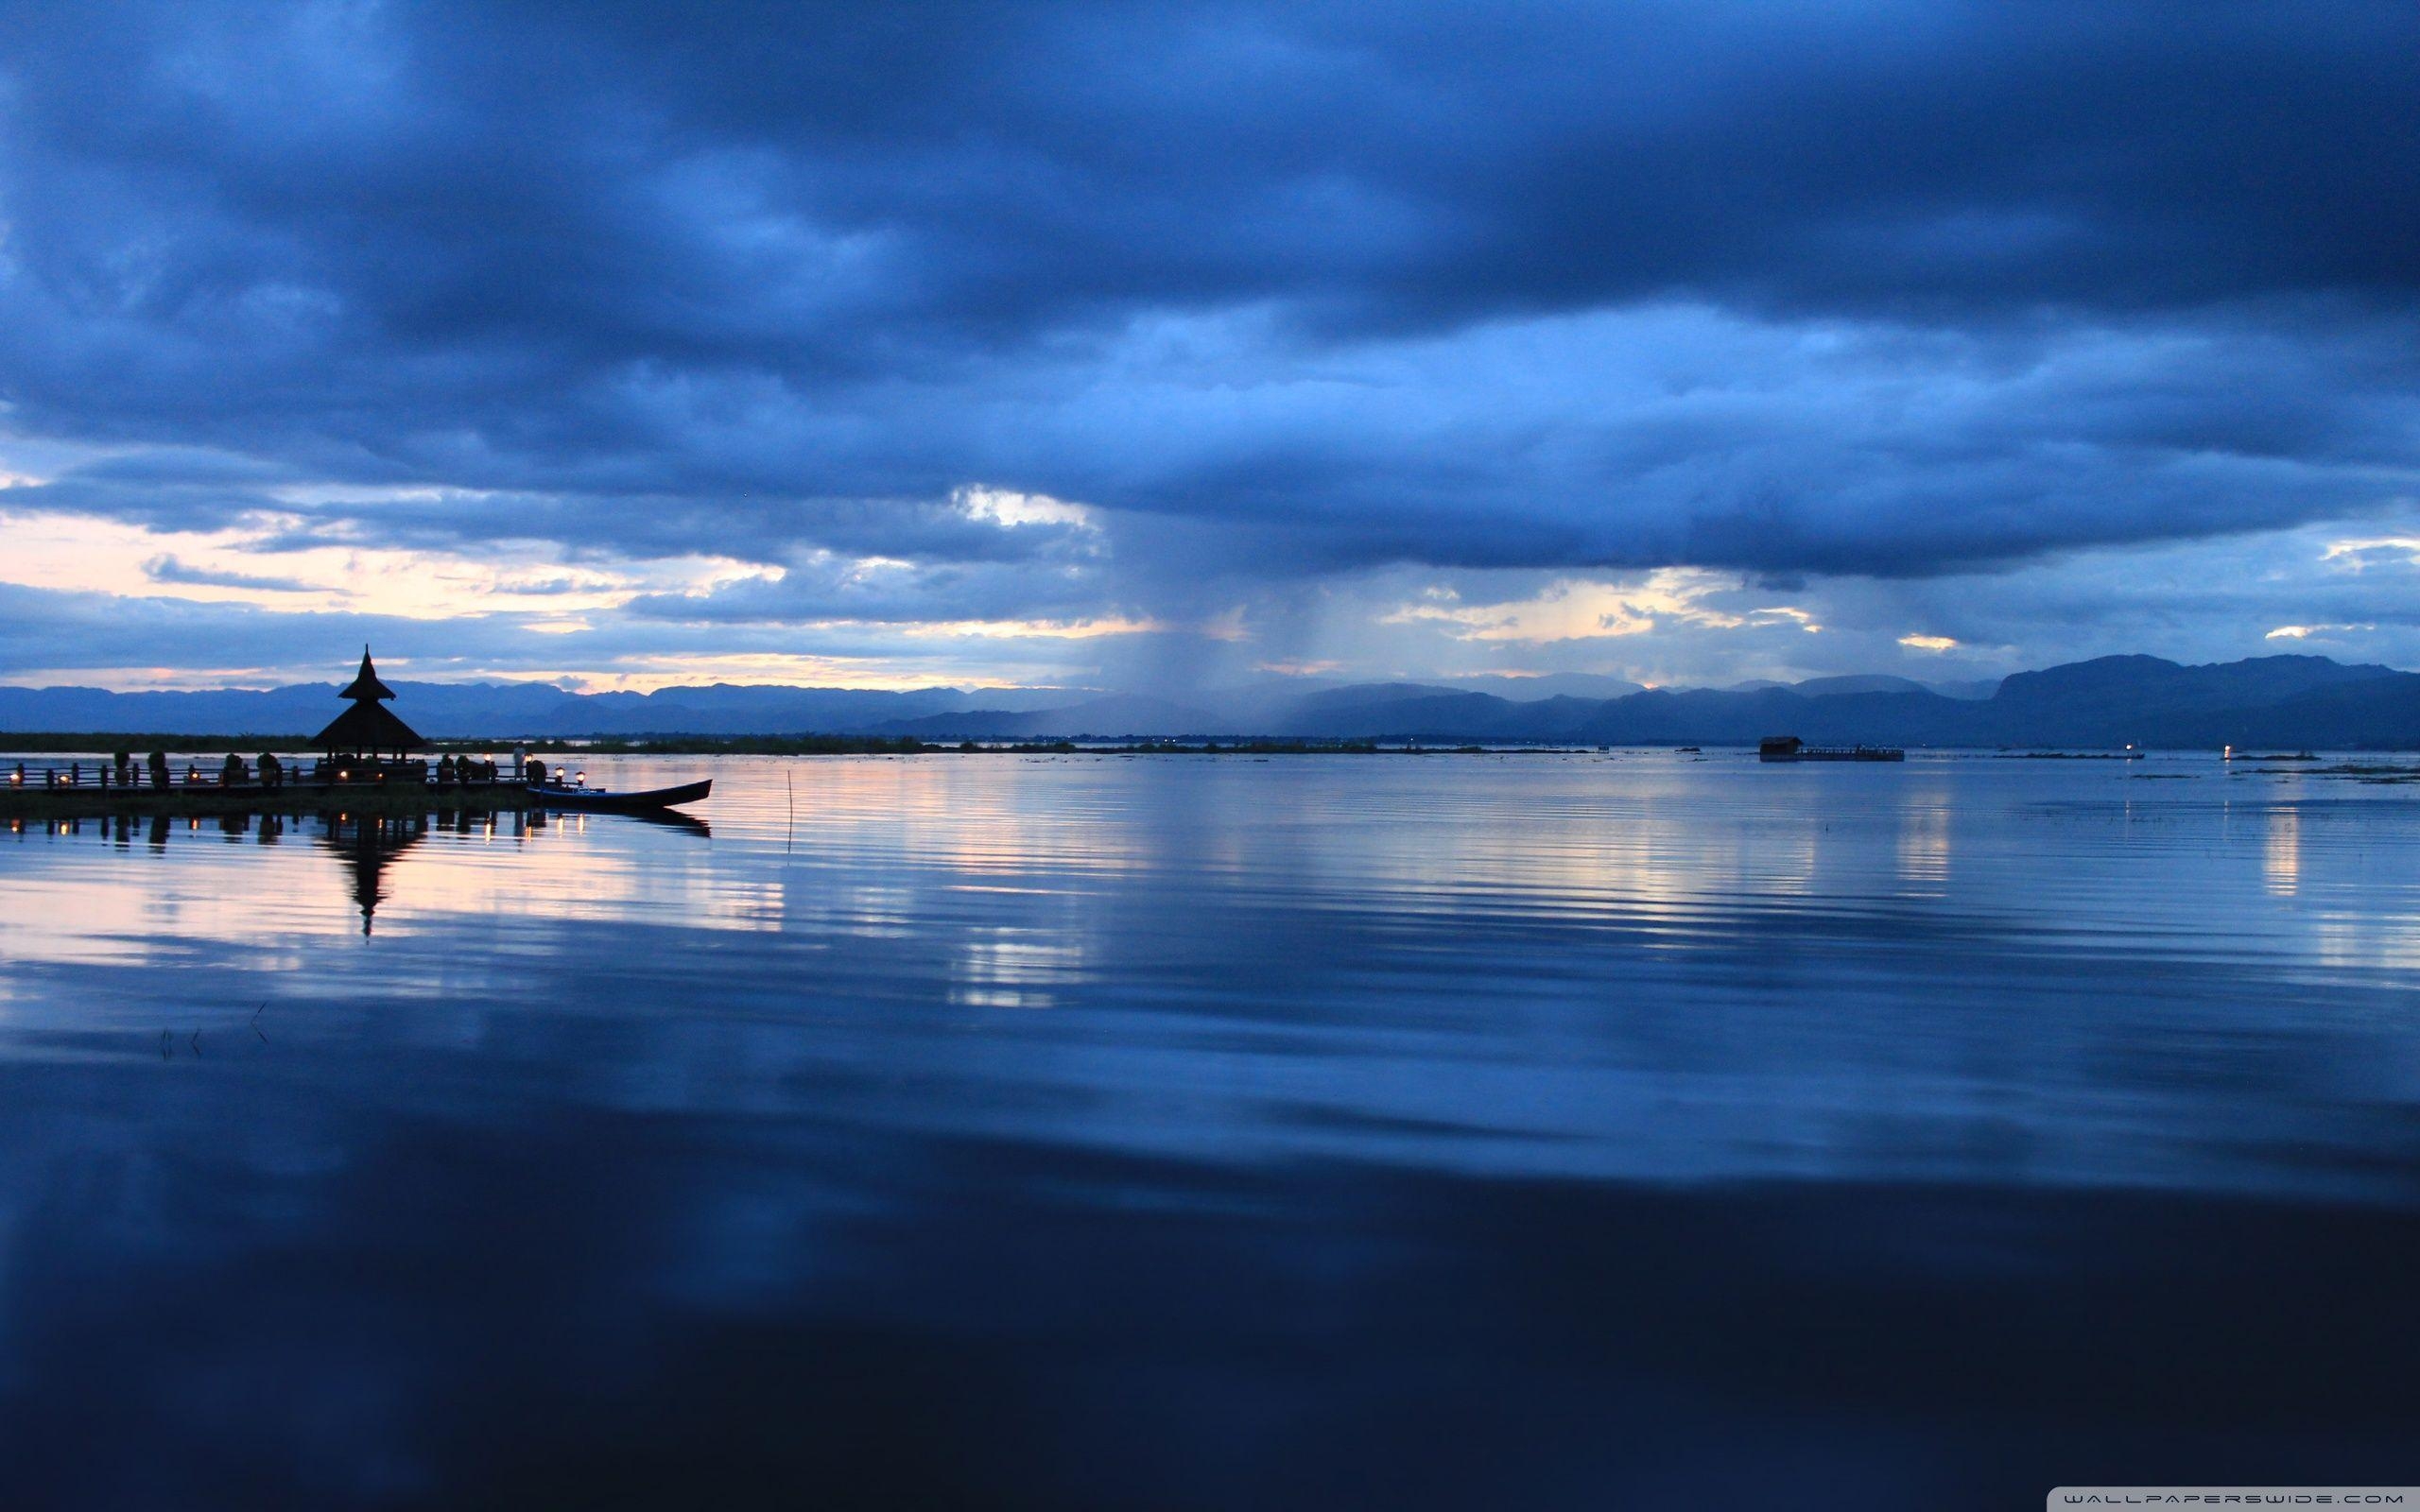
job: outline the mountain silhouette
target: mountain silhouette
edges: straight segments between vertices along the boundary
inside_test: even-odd
[[[1741,744],[1784,731],[1816,741],[1918,746],[2246,747],[2420,749],[2420,674],[2292,654],[2200,665],[2125,654],[2014,674],[1988,692],[1973,684],[1926,684],[1884,673],[1716,689],[1651,689],[1598,698],[1564,690],[1625,685],[1609,679],[1483,679],[1534,697],[1420,681],[1348,684],[1281,679],[1172,696],[1057,689],[872,691],[716,684],[637,694],[579,695],[547,685],[395,683],[418,728],[437,736],[479,740],[582,735],[904,734],[929,740],[1155,736],[1530,741],[1602,744]],[[0,688],[0,730],[295,734],[322,721],[331,687],[312,683],[268,690],[122,694],[89,688]]]

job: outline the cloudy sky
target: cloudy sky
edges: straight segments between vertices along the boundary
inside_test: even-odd
[[[0,681],[175,686],[326,678],[368,637],[397,676],[568,678],[592,688],[723,679],[874,686],[1046,682],[1146,688],[1303,670],[1353,678],[1585,670],[1679,683],[1871,670],[1961,679],[2124,649],[2202,661],[2292,650],[2420,666],[2420,6],[2394,4],[1858,3],[920,5],[164,5],[0,7]]]

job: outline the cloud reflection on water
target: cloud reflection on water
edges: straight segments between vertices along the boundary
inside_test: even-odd
[[[2271,1383],[2290,1383],[2357,1462],[2398,1332],[2385,1251],[2420,1215],[2420,1091],[2409,1012],[2420,815],[2400,794],[2170,765],[2184,781],[2142,783],[2093,763],[1916,762],[1904,770],[1761,771],[1749,760],[925,758],[716,763],[710,834],[613,817],[420,823],[362,870],[361,835],[321,825],[21,832],[0,856],[0,1457],[43,1484],[144,1501],[149,1463],[231,1501],[389,1502],[505,1485],[669,1488],[631,1443],[788,1488],[852,1484],[942,1434],[965,1468],[886,1486],[1035,1486],[1051,1503],[1369,1501],[1444,1503],[1486,1484],[1546,1505],[1579,1485],[1643,1505],[1714,1443],[1754,1445],[1743,1497],[1781,1465],[1932,1489],[1935,1504],[2076,1460],[2312,1467],[2317,1451]],[[2306,1296],[2297,1326],[2228,1333],[2269,1375],[2237,1381],[2190,1344],[2211,1309],[2254,1319],[2278,1296]],[[2051,1381],[2121,1375],[2074,1421],[2044,1418]],[[161,1458],[102,1454],[103,1405]],[[2165,1382],[2123,1362],[2163,1350],[2190,1370]],[[705,765],[613,763],[634,783]],[[2323,1262],[2286,1233],[2353,1247]]]

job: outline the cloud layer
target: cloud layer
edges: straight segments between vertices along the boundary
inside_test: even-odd
[[[1747,593],[1878,603],[1950,580],[2080,585],[2057,562],[2227,541],[2394,536],[2420,489],[2420,15],[2407,6],[1979,5],[1504,7],[905,5],[851,7],[323,6],[27,8],[0,18],[0,504],[12,521],[74,519],[215,542],[241,562],[155,544],[139,586],[0,571],[33,591],[173,596],[280,623],[330,551],[487,565],[522,585],[463,638],[477,666],[608,670],[634,656],[790,655],[1114,678],[1354,654],[1359,666],[1417,658],[1422,628],[1381,601],[1401,574],[1458,598],[1713,572]],[[2218,655],[2285,625],[2377,626],[2274,593],[2175,638]],[[1643,634],[1687,631],[1707,669],[1768,621],[1662,615]],[[547,573],[608,576],[577,622],[519,603]],[[1911,657],[1949,632],[1909,622],[1876,643]],[[2097,581],[2099,623],[2156,584]],[[100,663],[61,644],[0,673]],[[355,610],[425,612],[356,580]],[[313,657],[320,627],[295,622],[282,663]],[[2037,630],[2007,654],[2057,657]]]

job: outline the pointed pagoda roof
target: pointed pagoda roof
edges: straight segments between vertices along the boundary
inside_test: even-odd
[[[363,753],[402,752],[426,747],[426,741],[397,716],[381,706],[381,700],[391,700],[397,696],[377,679],[367,645],[356,679],[339,695],[353,704],[313,738],[312,746],[322,750]]]
[[[369,646],[365,644],[364,653],[358,672],[353,683],[339,693],[339,697],[359,701],[393,700],[397,696],[377,678],[372,659]]]

